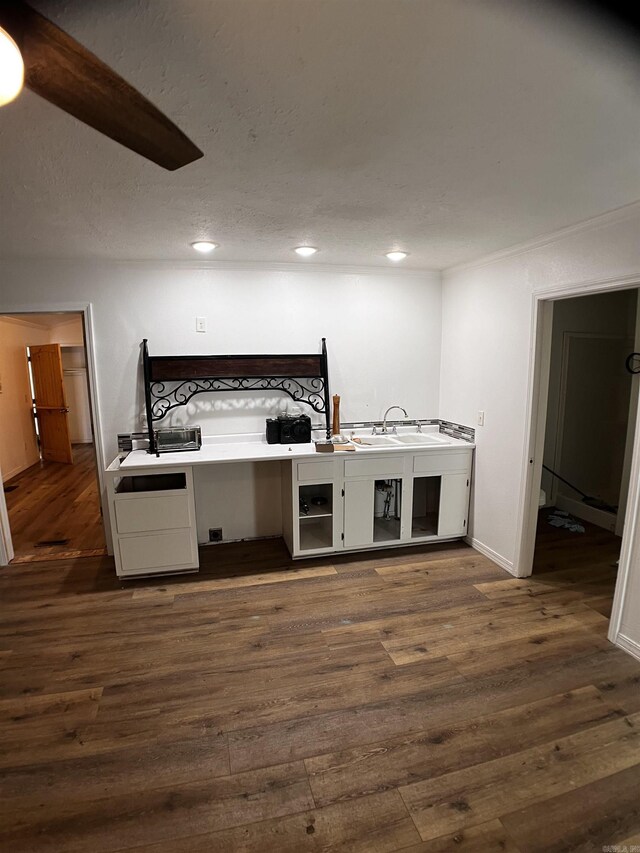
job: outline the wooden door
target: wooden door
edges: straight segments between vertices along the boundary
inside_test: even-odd
[[[73,464],[68,421],[68,411],[64,388],[60,344],[50,344],[30,347],[31,362],[35,399],[36,415],[38,422],[42,456],[44,460]]]

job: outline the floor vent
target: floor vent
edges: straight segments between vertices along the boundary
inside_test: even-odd
[[[43,540],[35,543],[35,548],[46,547],[61,546],[65,546],[69,544],[70,539],[55,539],[53,540]]]
[[[9,493],[17,489],[19,487],[16,485],[7,485],[9,486],[4,486],[3,488],[4,494]]]

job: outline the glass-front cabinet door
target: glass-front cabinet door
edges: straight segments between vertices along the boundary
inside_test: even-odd
[[[319,551],[336,547],[335,538],[335,516],[334,512],[337,502],[334,494],[335,488],[333,483],[320,483],[318,484],[302,484],[298,486],[297,520],[299,548],[300,552]]]

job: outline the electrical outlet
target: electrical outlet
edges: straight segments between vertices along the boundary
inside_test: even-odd
[[[203,333],[207,331],[207,322],[206,317],[196,317],[196,332],[200,332]]]
[[[477,422],[478,426],[484,426],[485,420],[485,412],[483,411],[479,411],[478,413]]]
[[[223,533],[222,528],[209,528],[209,542],[221,542],[223,539]]]

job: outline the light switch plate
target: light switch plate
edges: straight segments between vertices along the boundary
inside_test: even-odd
[[[207,328],[207,322],[206,317],[196,317],[196,332],[200,332],[202,333],[206,332]]]
[[[483,411],[479,411],[478,414],[477,422],[478,426],[484,426],[485,418],[485,412]]]

